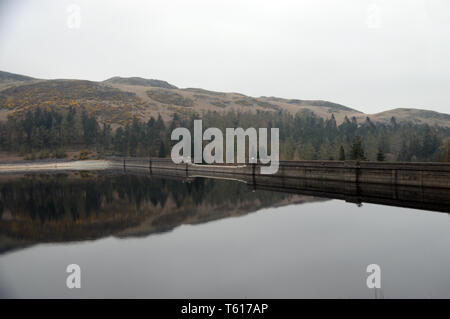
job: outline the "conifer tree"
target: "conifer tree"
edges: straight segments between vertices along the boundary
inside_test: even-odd
[[[351,159],[354,160],[366,160],[364,149],[362,143],[360,136],[355,136],[353,143],[351,147]]]
[[[339,160],[341,161],[345,161],[346,159],[345,153],[345,149],[344,149],[343,145],[341,145],[339,151]]]
[[[377,156],[377,161],[385,161],[385,155],[382,149],[382,148],[379,147],[378,149]]]

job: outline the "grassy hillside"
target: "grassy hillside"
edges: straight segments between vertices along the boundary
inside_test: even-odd
[[[431,161],[450,160],[450,115],[430,111],[413,109],[397,109],[373,115],[368,115],[343,105],[321,100],[304,100],[269,97],[252,97],[237,93],[216,92],[195,88],[180,89],[166,82],[139,78],[113,78],[103,82],[79,80],[37,80],[4,73],[3,78],[10,83],[19,83],[0,90],[0,150],[9,154],[16,152],[16,158],[32,159],[54,157],[88,158],[90,154],[112,154],[124,156],[168,156],[173,143],[169,138],[174,127],[192,127],[194,119],[203,118],[204,127],[217,127],[223,130],[228,127],[278,127],[280,131],[280,159],[313,160],[345,159],[405,161]]]
[[[24,82],[28,81],[35,80],[34,78],[17,74],[1,71],[0,72],[0,83],[13,82]]]
[[[28,110],[32,110],[37,107],[60,110],[70,107],[85,107],[89,114],[97,117],[101,122],[123,124],[132,118],[133,109],[137,109],[142,106],[139,99],[132,93],[123,91],[95,82],[79,80],[48,80],[43,81],[28,83],[10,87],[0,91],[0,107],[6,115],[13,118],[19,117]]]
[[[152,117],[157,118],[159,114],[166,123],[170,122],[175,113],[181,116],[201,115],[211,111],[223,114],[233,111],[238,112],[250,112],[265,111],[274,112],[285,111],[293,115],[300,113],[313,113],[317,116],[328,120],[333,114],[338,125],[343,123],[346,117],[350,118],[355,117],[358,123],[363,123],[368,115],[375,122],[388,123],[394,115],[398,123],[405,122],[450,127],[450,115],[431,111],[412,109],[396,109],[376,114],[366,114],[349,107],[328,101],[314,100],[285,99],[274,97],[252,97],[237,93],[215,92],[197,88],[191,88],[181,89],[165,81],[135,77],[126,78],[120,77],[114,77],[102,82],[96,82],[81,80],[40,80],[16,74],[5,72],[0,72],[0,121],[5,121],[8,116],[18,116],[28,109],[38,106],[52,108],[63,108],[84,106],[90,115],[95,116],[99,122],[111,124],[113,129],[131,122],[134,117],[145,122]]]
[[[104,81],[103,83],[112,84],[136,85],[141,86],[147,86],[164,88],[171,89],[177,89],[177,87],[172,85],[165,81],[158,80],[152,79],[146,79],[138,77],[130,77],[126,78],[120,77],[113,77],[109,79]]]
[[[441,126],[445,127],[449,127],[450,119],[450,115],[437,112],[433,111],[417,109],[409,108],[398,108],[391,110],[372,115],[370,115],[371,119],[378,122],[383,122],[387,123],[393,116],[399,119],[404,122],[408,122],[418,124],[428,123],[428,124]]]
[[[2,71],[0,71],[0,91],[6,88],[32,82],[38,81],[38,80],[31,77],[21,75]]]

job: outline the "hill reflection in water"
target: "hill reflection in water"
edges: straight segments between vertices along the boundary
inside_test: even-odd
[[[150,171],[146,169],[135,169],[123,171],[119,169],[99,172],[77,172],[0,176],[0,253],[39,243],[52,243],[91,240],[112,236],[119,238],[143,236],[170,231],[183,224],[197,224],[230,217],[244,215],[264,208],[332,199],[344,200],[358,205],[362,202],[450,213],[450,197],[447,189],[434,189],[418,187],[403,187],[392,185],[358,184],[294,178],[280,178],[263,176],[211,174],[207,176],[188,176],[182,171]]]
[[[446,272],[450,265],[450,238],[448,214],[430,211],[448,212],[450,208],[448,190],[411,187],[330,182],[292,178],[232,175],[189,176],[188,172],[133,170],[32,175],[0,176],[0,297],[41,298],[114,298],[119,297],[180,298],[374,298],[374,292],[366,286],[366,266],[376,262],[382,269],[382,295],[388,298],[450,297],[450,282]],[[83,289],[68,289],[65,285],[67,264],[81,265]]]
[[[94,173],[78,172],[74,173],[12,176],[2,176],[0,180],[0,251],[4,252],[36,243],[91,240],[109,236],[123,237],[142,236],[169,231],[180,225],[202,223],[223,218],[242,215],[267,207],[320,200],[309,196],[269,191],[255,191],[246,184],[233,181],[198,178],[187,180],[180,178],[159,177],[121,172],[102,172]]]

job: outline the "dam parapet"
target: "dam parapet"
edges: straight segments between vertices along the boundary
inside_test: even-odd
[[[379,184],[437,188],[450,188],[450,163],[427,163],[393,162],[345,161],[279,161],[279,171],[272,175],[260,174],[261,164],[200,164],[186,163],[176,164],[167,158],[157,158],[117,157],[108,159],[112,167],[135,168],[145,168],[151,170],[169,170],[186,172],[186,176],[194,174],[212,174],[216,173],[230,175],[230,174],[254,176],[260,178],[275,178],[281,181],[285,179],[307,179],[339,182]]]

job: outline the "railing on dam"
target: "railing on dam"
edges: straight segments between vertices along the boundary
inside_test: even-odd
[[[355,183],[363,183],[441,188],[450,188],[450,163],[426,163],[392,162],[346,161],[280,161],[278,172],[272,175],[266,175],[260,174],[261,164],[239,164],[233,165],[229,164],[209,165],[187,163],[175,164],[171,159],[167,158],[107,157],[113,167],[133,168],[131,167],[165,170],[182,171],[191,173],[210,173],[247,175],[268,178],[276,178],[281,181],[292,179],[305,179]]]

